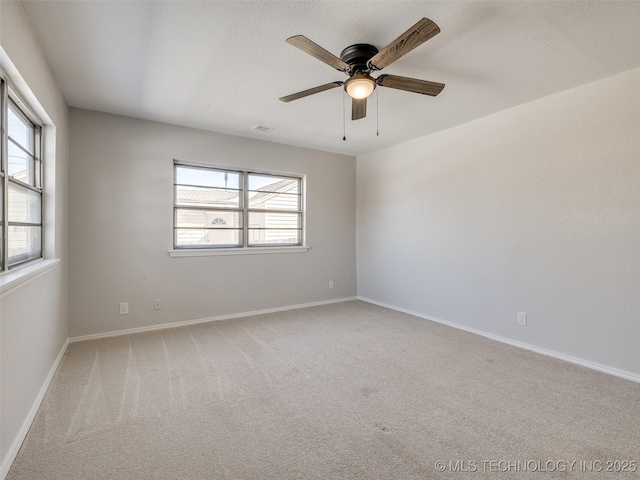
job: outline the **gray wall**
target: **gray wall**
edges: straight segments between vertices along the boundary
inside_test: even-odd
[[[129,328],[141,327],[356,296],[355,237],[355,158],[341,155],[71,108],[70,275],[71,282],[70,337],[81,336]],[[168,253],[172,246],[173,159],[306,175],[308,253],[171,258]],[[129,302],[130,315],[119,316],[119,302]],[[154,298],[163,299],[162,311],[153,311]],[[328,290],[328,280],[335,280],[335,290]]]
[[[68,160],[68,109],[55,80],[39,47],[21,5],[16,2],[3,0],[0,4],[0,44],[10,63],[22,77],[16,86],[38,114],[48,116],[50,121],[45,127],[45,149],[44,182],[49,194],[45,196],[45,226],[47,233],[44,243],[47,257],[61,259],[57,268],[0,298],[0,457],[3,468],[7,467],[7,455],[10,450],[17,448],[21,430],[67,337],[68,301],[67,224]],[[39,106],[35,105],[34,96]]]
[[[595,83],[589,84],[433,135],[358,157],[357,192],[357,235],[358,295],[375,301],[631,373],[640,376],[640,118],[640,68]],[[527,312],[529,324],[525,328],[516,324],[516,311]]]

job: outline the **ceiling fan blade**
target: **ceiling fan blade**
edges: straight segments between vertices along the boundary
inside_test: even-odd
[[[283,102],[288,102],[311,95],[325,91],[343,85],[343,82],[338,81],[319,86],[296,93],[286,96],[278,98]]]
[[[408,30],[380,51],[369,60],[369,65],[379,71],[439,33],[440,29],[434,22],[424,17]]]
[[[358,99],[352,98],[352,120],[357,120],[366,117],[367,98],[362,99]]]
[[[381,86],[432,96],[437,96],[442,91],[445,86],[445,84],[400,76],[384,74],[386,75],[381,75],[376,79],[376,83]]]
[[[296,35],[287,39],[286,42],[298,48],[308,54],[318,59],[328,65],[340,71],[345,72],[349,70],[350,66],[339,58],[329,52],[304,36],[300,35]]]

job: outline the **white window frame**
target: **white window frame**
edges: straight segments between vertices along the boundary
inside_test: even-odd
[[[0,208],[2,209],[0,217],[0,236],[2,240],[0,247],[0,275],[34,262],[42,260],[44,253],[44,240],[45,236],[44,227],[44,179],[42,138],[43,124],[21,99],[12,87],[4,74],[0,70],[0,116],[2,122],[0,130],[1,134],[0,151],[0,191],[2,195],[0,199]],[[30,123],[34,130],[34,148],[33,155],[35,164],[34,179],[33,185],[10,176],[8,167],[9,163],[9,151],[8,112],[11,103],[22,117]],[[9,184],[20,187],[37,194],[40,200],[40,223],[29,222],[25,223],[10,221]],[[40,235],[39,255],[35,256],[28,253],[26,258],[9,264],[9,229],[12,226],[40,227]],[[19,149],[23,148],[16,144]]]
[[[307,252],[309,248],[306,244],[305,220],[306,216],[305,189],[305,175],[295,174],[216,165],[173,160],[173,249],[169,250],[169,254],[173,257],[189,257],[194,256],[262,254],[281,253],[302,253]],[[177,179],[175,175],[179,166],[207,169],[214,171],[223,171],[240,175],[240,207],[228,209],[239,213],[242,217],[242,246],[185,245],[177,245],[177,210],[186,206],[178,205],[176,195]],[[250,228],[248,220],[250,212],[263,212],[268,211],[249,208],[249,178],[251,174],[255,175],[293,178],[299,181],[299,210],[286,210],[268,209],[269,213],[296,213],[300,215],[300,240],[298,244],[268,244],[250,245],[249,240],[249,232]],[[210,210],[218,210],[216,207]]]

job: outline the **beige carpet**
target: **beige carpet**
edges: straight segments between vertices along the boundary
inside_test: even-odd
[[[624,470],[624,461],[640,462],[640,385],[362,302],[352,302],[71,344],[7,479],[11,480],[134,479],[370,479],[519,478],[637,478],[640,473],[604,473],[605,468]]]

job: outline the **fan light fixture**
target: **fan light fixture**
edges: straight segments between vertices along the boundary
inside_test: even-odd
[[[361,73],[357,73],[348,80],[345,83],[344,87],[346,92],[354,99],[364,99],[371,95],[376,87],[376,83],[374,79],[367,74]]]

